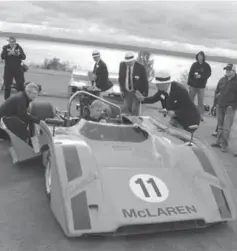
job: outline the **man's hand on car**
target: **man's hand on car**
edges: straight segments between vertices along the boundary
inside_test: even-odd
[[[137,98],[140,102],[144,101],[145,97],[142,95],[140,91],[136,90],[135,94]]]

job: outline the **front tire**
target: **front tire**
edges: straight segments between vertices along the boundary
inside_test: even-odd
[[[52,173],[52,165],[50,153],[49,155],[48,153],[47,160],[45,167],[45,188],[46,194],[50,202],[51,196],[51,189]]]

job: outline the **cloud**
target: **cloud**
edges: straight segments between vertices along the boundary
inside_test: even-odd
[[[97,1],[59,1],[39,2],[35,1],[33,2],[0,2],[0,17],[3,21],[46,25],[50,27],[59,27],[67,29],[84,30],[88,27],[93,30],[98,32],[102,30],[101,37],[106,34],[111,34],[116,31],[117,36],[133,35],[153,39],[161,39],[193,44],[199,44],[211,47],[222,47],[236,50],[237,32],[236,34],[237,20],[237,2],[186,2],[169,1],[163,2],[157,1],[153,2],[147,1],[109,1],[105,2]]]

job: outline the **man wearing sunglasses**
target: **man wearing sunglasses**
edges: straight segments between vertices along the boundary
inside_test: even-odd
[[[221,78],[217,86],[218,90],[215,91],[219,93],[217,104],[217,122],[218,130],[216,143],[212,144],[212,147],[222,148],[221,149],[222,152],[226,152],[228,146],[228,142],[235,115],[237,107],[237,80],[236,69],[235,65],[230,63],[223,69],[226,71],[225,76]]]

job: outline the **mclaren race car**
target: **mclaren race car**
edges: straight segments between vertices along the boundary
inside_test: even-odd
[[[120,107],[98,97],[94,97],[110,105],[113,109],[113,115],[106,120],[96,122],[85,119],[78,114],[73,114],[73,101],[83,94],[93,95],[79,90],[70,98],[67,111],[55,113],[50,104],[34,102],[31,107],[31,113],[38,116],[45,121],[35,126],[34,134],[31,138],[31,145],[26,139],[26,134],[18,122],[17,129],[9,126],[12,118],[2,118],[0,127],[8,134],[11,141],[11,153],[15,163],[28,160],[41,155],[45,169],[45,185],[51,208],[65,235],[70,237],[77,236],[100,235],[108,234],[117,235],[127,235],[148,233],[160,231],[170,231],[186,229],[204,228],[213,224],[236,220],[235,195],[230,181],[221,161],[211,148],[192,135],[197,128],[196,124],[190,127],[190,134],[180,129],[171,128],[155,118],[143,116],[135,117],[121,114]]]

